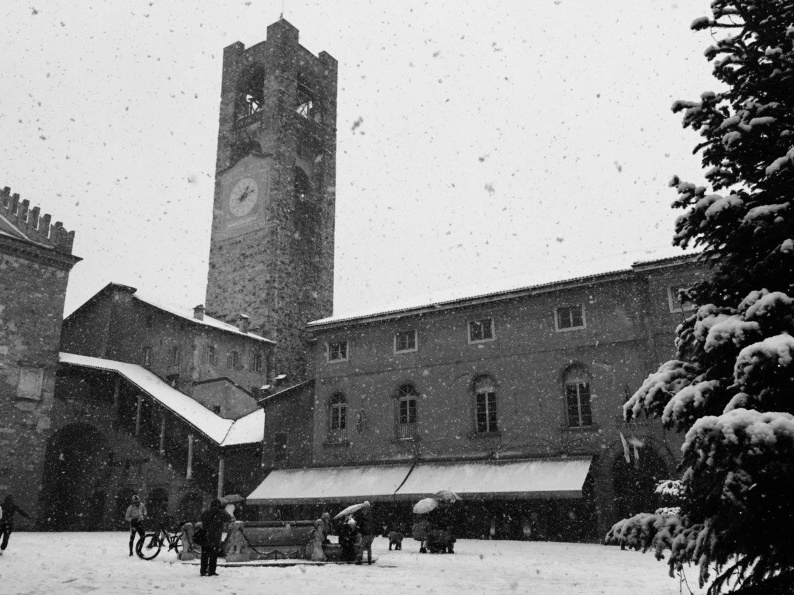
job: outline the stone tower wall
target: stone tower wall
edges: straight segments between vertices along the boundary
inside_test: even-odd
[[[273,365],[274,374],[288,373],[290,382],[306,378],[306,347],[304,327],[307,322],[332,315],[333,298],[337,61],[325,52],[315,56],[298,44],[298,30],[283,19],[267,28],[267,40],[247,49],[239,42],[224,49],[213,226],[206,304],[208,312],[230,319],[242,312],[251,317],[251,326],[277,342]],[[260,220],[244,233],[224,233],[226,204],[229,181],[247,164],[267,170],[267,197]],[[241,88],[257,73],[262,74],[263,100],[260,111],[241,117]],[[296,110],[300,102],[299,81],[314,94],[313,112],[307,117]],[[306,173],[312,190],[304,197],[295,196],[296,167]]]

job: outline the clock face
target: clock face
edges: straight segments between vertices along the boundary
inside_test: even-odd
[[[231,214],[237,217],[241,217],[249,213],[255,207],[258,197],[258,186],[256,182],[253,178],[247,177],[238,181],[232,189],[229,195],[229,207]]]

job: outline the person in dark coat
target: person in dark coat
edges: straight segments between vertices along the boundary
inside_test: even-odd
[[[210,507],[202,512],[201,517],[202,525],[206,533],[206,539],[205,543],[202,547],[200,567],[200,576],[217,576],[216,569],[218,555],[221,551],[222,535],[224,529],[227,524],[232,521],[231,515],[223,509],[220,499],[216,499],[211,502]]]
[[[11,532],[13,531],[13,525],[14,515],[18,513],[26,518],[30,518],[29,515],[15,504],[11,495],[7,495],[0,507],[0,512],[2,516],[0,519],[0,535],[3,539],[0,543],[0,556],[6,550]]]
[[[339,544],[341,548],[340,560],[350,562],[355,561],[357,556],[356,549],[361,540],[361,536],[356,525],[356,521],[352,517],[341,526],[338,533],[339,537]]]
[[[373,518],[371,505],[367,502],[364,503],[368,505],[355,514],[359,531],[361,534],[361,544],[356,553],[356,563],[360,565],[363,561],[363,552],[367,551],[368,564],[372,564],[372,544],[377,531],[377,526]]]

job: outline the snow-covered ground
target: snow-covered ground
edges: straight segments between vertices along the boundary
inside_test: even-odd
[[[531,593],[535,595],[603,594],[616,595],[676,595],[680,593],[678,581],[667,577],[667,566],[649,555],[593,544],[462,540],[457,543],[455,555],[418,554],[418,542],[405,540],[402,551],[388,551],[387,539],[377,538],[373,550],[379,561],[371,566],[340,565],[275,567],[219,568],[219,577],[201,578],[196,565],[177,562],[174,554],[162,552],[155,560],[149,562],[127,556],[127,537],[125,533],[13,533],[8,549],[0,559],[0,593],[5,595],[50,593],[60,595],[95,593],[99,595],[121,593],[189,593],[193,595],[237,595],[262,593],[344,595],[396,594],[409,592],[451,594]],[[695,569],[690,569],[687,575],[692,592],[699,594]]]

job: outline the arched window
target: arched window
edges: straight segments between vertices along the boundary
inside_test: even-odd
[[[347,403],[344,394],[340,393],[336,393],[329,399],[329,439],[334,440],[342,440],[346,439],[347,433]]]
[[[590,375],[588,371],[584,366],[570,366],[563,375],[565,396],[566,400],[567,420],[569,427],[587,427],[592,426],[592,416],[590,394]]]
[[[397,438],[401,440],[406,440],[413,439],[416,434],[417,412],[417,402],[418,392],[412,384],[404,384],[398,389],[397,398]]]
[[[498,431],[496,401],[496,385],[492,378],[486,376],[482,376],[475,379],[473,387],[474,388],[476,407],[476,429],[477,433],[489,433]]]

